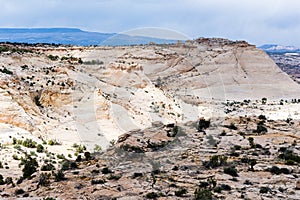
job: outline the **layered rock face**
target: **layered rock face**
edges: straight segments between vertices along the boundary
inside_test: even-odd
[[[207,114],[202,108],[201,102],[269,98],[267,99],[297,98],[299,93],[299,86],[290,79],[288,75],[282,72],[264,52],[245,42],[234,42],[223,39],[211,39],[201,38],[194,41],[189,41],[183,44],[163,45],[152,45],[113,47],[48,47],[44,46],[30,47],[16,47],[10,46],[9,48],[20,48],[19,52],[3,52],[1,56],[2,70],[7,69],[13,73],[1,73],[1,94],[3,103],[1,107],[1,121],[24,129],[40,137],[56,138],[60,140],[68,139],[64,135],[69,134],[73,135],[72,141],[65,141],[69,144],[74,141],[83,141],[91,146],[100,142],[102,146],[106,146],[110,140],[127,131],[137,128],[144,128],[150,126],[153,121],[161,121],[165,123],[182,122],[196,119]],[[213,115],[224,115],[221,113],[208,111]]]

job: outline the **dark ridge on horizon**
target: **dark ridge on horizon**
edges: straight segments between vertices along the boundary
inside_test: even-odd
[[[48,44],[76,45],[82,46],[101,45],[115,46],[126,45],[131,45],[148,44],[152,42],[158,44],[168,44],[177,42],[177,40],[174,40],[159,38],[139,36],[132,36],[124,34],[108,33],[104,33],[84,31],[78,28],[0,28],[0,42],[22,43],[35,44],[39,44],[43,43]]]

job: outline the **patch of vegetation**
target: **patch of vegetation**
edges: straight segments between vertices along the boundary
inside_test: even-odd
[[[57,56],[51,55],[46,56],[51,60],[54,61],[58,60],[60,58],[56,55]]]
[[[44,152],[44,148],[43,145],[39,144],[36,146],[36,150],[39,154],[40,153]]]
[[[55,169],[54,165],[50,163],[48,163],[44,164],[41,168],[41,171],[51,171]]]
[[[4,185],[5,183],[4,179],[1,173],[0,176],[0,185]]]
[[[229,167],[224,168],[224,173],[228,174],[234,177],[238,177],[239,176],[237,171],[235,167],[231,166]]]
[[[213,200],[213,194],[211,190],[206,188],[197,188],[194,192],[194,199],[197,200]]]
[[[291,173],[289,169],[285,168],[280,168],[276,166],[272,166],[272,167],[266,170],[267,171],[268,171],[273,174],[279,175],[280,174],[290,174]]]
[[[58,170],[57,172],[52,172],[52,174],[54,177],[55,182],[56,182],[60,181],[65,180],[65,176],[62,170]]]
[[[234,123],[232,122],[231,121],[230,125],[224,125],[224,127],[225,127],[232,130],[237,130],[238,129]]]
[[[10,184],[14,185],[12,177],[6,177],[5,182],[8,186]]]
[[[48,145],[52,146],[55,145],[61,145],[61,143],[56,140],[51,139],[51,140],[48,141]]]
[[[257,124],[257,126],[256,130],[252,131],[255,133],[267,133],[268,131],[268,129],[262,124]]]
[[[154,192],[151,192],[147,193],[145,197],[148,199],[156,199],[160,196],[156,193]]]
[[[300,156],[297,155],[290,150],[285,150],[283,153],[279,154],[278,158],[282,159],[286,161],[286,164],[290,164],[291,165],[296,163],[300,163]]]
[[[111,170],[107,167],[105,167],[101,170],[102,174],[106,174],[113,173],[112,170]]]
[[[121,175],[116,175],[112,174],[108,176],[107,179],[110,180],[118,180],[123,176]]]
[[[76,152],[78,156],[79,153],[83,153],[86,149],[87,148],[83,145],[79,145],[75,143],[74,143],[72,147],[75,148],[75,154]]]
[[[20,188],[15,190],[15,195],[25,194],[24,193],[26,192],[22,189]]]
[[[271,192],[271,189],[268,187],[260,187],[260,188],[259,192],[262,193],[266,193]]]
[[[23,158],[21,158],[21,161],[20,165],[24,165],[23,169],[22,170],[23,174],[23,178],[26,179],[26,178],[29,179],[31,178],[31,175],[37,171],[38,164],[35,158],[33,158],[27,155],[25,159]]]
[[[204,118],[200,118],[200,121],[199,119],[197,130],[200,132],[204,131],[205,129],[209,128],[210,124],[210,120],[205,120]]]
[[[41,173],[39,177],[38,184],[39,185],[44,186],[48,186],[50,182],[50,179],[49,181],[51,174],[49,173]]]
[[[76,169],[77,169],[78,166],[77,166],[76,162],[67,160],[64,160],[62,163],[62,165],[61,170]]]
[[[10,75],[14,74],[13,73],[13,72],[4,67],[2,68],[4,69],[0,69],[0,72]]]
[[[179,190],[175,191],[175,196],[179,197],[183,197],[186,193],[187,195],[187,190],[184,188],[180,188]]]
[[[225,166],[227,163],[227,159],[229,159],[225,156],[221,155],[213,155],[212,158],[211,156],[209,161],[205,161],[203,164],[205,167],[209,169],[210,168],[215,168],[221,166]]]
[[[40,97],[38,96],[39,95],[35,96],[33,100],[34,100],[34,102],[38,107],[42,107],[42,105],[40,101]]]
[[[261,114],[261,115],[258,116],[258,119],[262,120],[266,120],[267,119],[266,116]]]
[[[255,148],[254,138],[253,137],[249,137],[248,139],[250,147],[253,148]]]
[[[104,184],[106,181],[102,179],[95,179],[91,180],[91,182],[92,185],[100,184]]]

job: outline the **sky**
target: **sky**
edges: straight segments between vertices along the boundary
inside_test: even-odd
[[[0,28],[68,27],[79,28],[83,30],[111,33],[118,33],[151,27],[168,30],[191,39],[201,37],[220,37],[235,40],[245,40],[253,44],[259,45],[266,44],[274,44],[291,45],[300,47],[300,0],[43,0],[0,0],[0,4],[2,8],[0,14]]]

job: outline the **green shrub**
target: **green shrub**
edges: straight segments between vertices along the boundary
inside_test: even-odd
[[[232,121],[230,124],[231,125],[224,125],[224,127],[225,127],[232,130],[237,130],[238,129]]]
[[[25,139],[22,143],[23,146],[29,148],[36,148],[36,145],[37,143],[31,139]]]
[[[25,194],[24,193],[26,192],[24,190],[20,188],[21,189],[16,189],[15,191],[15,195]]]
[[[213,155],[212,158],[211,156],[209,161],[205,161],[203,164],[205,167],[209,169],[210,168],[215,168],[221,166],[223,166],[227,164],[227,157],[222,155]]]
[[[35,158],[31,158],[31,157],[27,155],[25,159],[21,158],[21,165],[24,165],[23,170],[22,168],[23,176],[24,179],[27,178],[29,179],[33,173],[37,171],[38,164]]]
[[[253,132],[258,133],[264,133],[268,132],[267,128],[262,124],[258,124],[256,130]]]
[[[186,194],[187,194],[187,190],[184,188],[180,188],[179,190],[175,191],[175,196],[181,197]]]
[[[59,57],[57,56],[50,55],[46,56],[51,60],[54,61],[58,60]]]
[[[93,185],[98,184],[104,184],[106,181],[102,179],[93,180],[95,179],[91,180],[91,184]]]
[[[272,190],[268,187],[260,187],[260,188],[259,192],[262,193],[267,193],[271,191]]]
[[[199,130],[197,131],[203,131],[205,129],[209,128],[210,124],[210,120],[206,120],[203,118],[202,117],[199,121],[197,129]]]
[[[6,182],[2,179],[4,179],[2,175],[0,173],[0,185],[4,185],[5,183]]]
[[[13,181],[12,177],[6,177],[5,182],[7,185],[12,184],[14,184]]]
[[[234,168],[236,167],[228,167],[224,168],[224,173],[228,174],[234,177],[238,177],[239,176],[236,169]]]
[[[197,188],[194,193],[194,196],[195,200],[213,200],[213,195],[211,191],[211,190],[204,188]]]
[[[10,75],[14,74],[13,73],[13,72],[4,67],[3,69],[0,69],[0,72]]]
[[[147,199],[156,199],[160,196],[158,194],[154,192],[149,192],[151,193],[147,193],[146,196]]]
[[[43,145],[39,144],[36,146],[36,150],[39,154],[40,153],[44,152],[44,148]]]
[[[44,164],[41,168],[41,171],[51,171],[55,169],[54,165],[50,163],[48,163]]]
[[[63,180],[65,180],[65,176],[62,170],[57,170],[59,171],[55,172],[52,173],[54,177],[54,180],[57,182]]]
[[[290,163],[294,162],[295,163],[300,163],[300,156],[297,155],[293,153],[294,152],[290,150],[286,150],[282,153],[278,155],[280,156],[277,156],[281,159],[286,160],[286,162],[288,161]]]
[[[39,177],[38,185],[44,186],[48,186],[50,182],[49,178],[50,179],[51,174],[47,173],[41,173]]]

